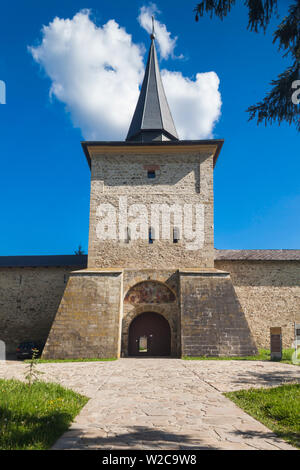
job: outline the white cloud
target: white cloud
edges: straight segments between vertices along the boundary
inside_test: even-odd
[[[43,38],[42,43],[37,47],[30,48],[33,57],[43,68],[52,81],[50,94],[66,104],[66,108],[71,114],[74,125],[80,127],[85,138],[92,139],[114,139],[124,136],[138,98],[139,90],[139,84],[142,80],[144,67],[141,49],[133,43],[130,35],[113,20],[108,21],[103,27],[98,27],[90,20],[88,11],[80,11],[71,20],[56,18],[47,26],[42,28]]]
[[[155,34],[158,44],[161,56],[164,59],[168,59],[170,55],[174,58],[174,51],[177,41],[177,37],[171,39],[171,33],[167,31],[167,29],[165,25],[161,23],[155,18]],[[152,16],[155,16],[156,12],[158,15],[160,12],[157,7],[153,2],[148,6],[142,6],[140,9],[140,13],[138,17],[138,20],[141,26],[150,34],[152,33]]]
[[[197,73],[195,81],[183,76],[180,72],[171,72],[167,70],[162,70],[162,78],[167,95],[168,100],[174,119],[178,133],[181,139],[196,139],[212,137],[212,130],[214,125],[219,118],[221,113],[221,96],[218,90],[219,84],[219,78],[215,72],[201,73]]]
[[[144,74],[143,47],[133,43],[131,36],[112,19],[99,28],[90,19],[88,10],[82,10],[71,19],[55,18],[49,25],[42,28],[42,41],[40,45],[28,48],[34,59],[44,70],[51,81],[50,95],[65,104],[66,111],[70,113],[74,126],[80,128],[85,139],[92,140],[123,140],[126,136],[138,98],[139,90]],[[197,74],[195,81],[185,77],[180,73],[164,70],[162,74],[167,96],[180,138],[193,138],[198,139],[211,137],[214,124],[220,115],[221,99],[218,89],[219,79],[215,73]]]

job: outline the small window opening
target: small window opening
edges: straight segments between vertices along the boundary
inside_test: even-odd
[[[178,227],[174,227],[173,230],[173,243],[178,243],[180,239],[180,232]]]
[[[147,172],[148,179],[155,179],[156,175],[156,174],[155,170],[148,170],[148,174]]]
[[[129,243],[131,240],[131,232],[129,227],[127,227],[127,230],[126,243]]]
[[[155,238],[154,229],[151,227],[150,226],[149,233],[149,244],[153,244]]]

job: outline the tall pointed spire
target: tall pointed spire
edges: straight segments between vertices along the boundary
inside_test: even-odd
[[[152,18],[153,22],[153,28],[151,36],[151,44],[146,69],[144,78],[139,98],[127,136],[126,141],[131,141],[146,142],[157,141],[178,140],[178,136],[170,110],[166,97],[160,73],[155,44],[154,18]]]

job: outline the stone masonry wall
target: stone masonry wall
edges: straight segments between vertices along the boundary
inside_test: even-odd
[[[278,326],[282,327],[283,335],[283,347],[288,348],[292,347],[294,336],[294,320],[300,322],[300,261],[223,261],[219,260],[214,262],[216,268],[230,273],[235,290],[255,339],[258,348],[270,348],[270,327]]]
[[[91,195],[89,244],[89,268],[98,267],[110,267],[144,269],[168,269],[179,267],[213,267],[214,254],[213,243],[213,155],[206,153],[185,154],[125,155],[92,155]],[[186,246],[191,243],[184,236],[177,244],[173,243],[173,238],[166,240],[155,240],[153,244],[149,244],[147,232],[144,240],[131,240],[126,244],[126,233],[121,240],[100,240],[97,228],[104,215],[99,215],[99,206],[103,204],[111,204],[119,215],[119,197],[127,198],[128,211],[129,215],[128,222],[132,221],[138,214],[130,214],[129,209],[132,204],[142,204],[147,208],[147,213],[141,217],[150,229],[151,223],[151,210],[152,204],[165,204],[169,206],[177,203],[183,210],[184,204],[202,205],[204,212],[204,216],[199,227],[199,238],[204,239],[203,247],[190,251]],[[147,171],[150,167],[156,170],[156,179],[147,179]],[[119,220],[117,216],[116,223],[118,237],[119,233]],[[170,234],[175,223],[171,216]],[[194,210],[193,221],[193,230],[196,226]],[[110,216],[109,222],[111,228],[114,217]]]
[[[229,275],[225,273],[206,273],[180,272],[181,318],[181,339],[183,356],[243,356],[255,354],[257,350],[248,324],[236,295]]]
[[[115,358],[120,356],[121,320],[122,298],[123,292],[121,272],[93,272],[85,270],[71,274],[63,297],[50,332],[43,354],[43,358]]]
[[[293,341],[293,324],[296,319],[300,323],[300,261],[224,261],[218,260],[214,263],[216,268],[230,273],[234,288],[258,347],[269,348],[269,327],[274,326],[281,326],[283,330],[283,347],[290,347]],[[63,294],[70,271],[77,269],[65,267],[40,268],[0,268],[0,340],[5,341],[8,353],[15,352],[16,346],[22,341],[33,340],[45,343]],[[123,294],[134,284],[148,278],[148,272],[127,271]],[[151,273],[151,278],[166,282],[171,288],[175,288],[176,283],[169,284],[168,275],[172,281],[171,271],[161,274]]]
[[[64,291],[70,271],[69,267],[52,267],[48,268],[41,267],[37,268],[0,268],[0,339],[6,343],[6,348],[8,353],[14,353],[18,344],[23,341],[30,340],[45,343]]]

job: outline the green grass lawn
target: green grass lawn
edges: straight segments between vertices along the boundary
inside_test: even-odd
[[[251,360],[258,361],[271,361],[270,354],[270,350],[266,349],[259,349],[258,355],[253,356],[235,357],[230,356],[216,357],[205,356],[195,357],[184,356],[182,359],[187,360],[242,360],[247,361]],[[279,362],[285,363],[292,364],[292,356],[294,352],[294,349],[283,349],[282,360]]]
[[[49,449],[55,442],[68,428],[81,409],[88,402],[87,398],[53,383],[36,382],[30,387],[25,383],[14,380],[0,380],[0,450],[42,450]]]
[[[229,398],[245,411],[273,431],[280,437],[296,447],[300,448],[300,384],[293,384],[291,385],[284,385],[268,389],[252,389],[226,393],[225,396]]]
[[[36,359],[36,363],[57,363],[76,362],[96,362],[111,361],[115,361],[118,359],[116,358],[101,358],[103,359],[97,358],[90,358],[88,359]],[[30,363],[30,359],[23,361],[26,363]]]

